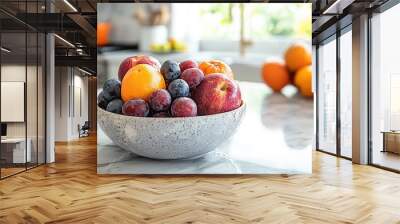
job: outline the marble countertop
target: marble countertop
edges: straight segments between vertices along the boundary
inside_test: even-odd
[[[98,174],[283,174],[311,173],[312,167],[313,117],[313,101],[297,95],[293,87],[286,87],[282,94],[273,93],[261,83],[241,82],[240,84],[244,99],[247,104],[246,114],[241,125],[233,136],[215,150],[199,158],[180,160],[154,160],[137,156],[118,147],[98,128],[98,145],[97,150]]]
[[[253,64],[258,66],[264,62],[266,58],[270,57],[274,57],[276,55],[269,55],[264,52],[262,53],[251,53],[247,52],[246,56],[242,56],[239,51],[226,52],[222,51],[209,51],[189,52],[173,53],[159,54],[150,52],[146,52],[126,50],[117,51],[105,52],[98,55],[98,61],[105,61],[108,63],[115,63],[119,64],[124,58],[134,55],[148,55],[156,58],[161,61],[170,60],[174,60],[181,61],[189,58],[197,60],[204,60],[212,58],[222,60],[229,64],[236,62],[248,63]]]

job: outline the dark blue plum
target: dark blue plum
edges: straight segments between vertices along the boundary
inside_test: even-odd
[[[178,63],[174,61],[170,60],[166,60],[162,65],[160,71],[166,81],[169,83],[179,78],[181,74],[180,68]]]
[[[97,98],[98,106],[103,109],[105,110],[107,107],[108,103],[112,100],[113,100],[113,97],[108,93],[104,91],[102,91],[98,96]]]
[[[180,97],[185,97],[189,96],[190,91],[188,83],[185,80],[181,79],[177,79],[173,81],[168,85],[168,90],[171,95],[172,98],[174,99]]]
[[[110,79],[106,81],[103,86],[103,91],[107,92],[107,93],[115,99],[116,98],[121,98],[121,85],[119,81],[115,79]]]
[[[115,99],[108,103],[108,104],[106,108],[107,111],[114,113],[121,114],[122,110],[123,102],[121,99]]]

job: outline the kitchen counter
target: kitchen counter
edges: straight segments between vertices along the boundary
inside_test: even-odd
[[[110,139],[98,127],[98,142],[97,153],[99,174],[272,174],[285,173],[289,174],[302,173],[311,173],[312,165],[312,158],[311,154],[313,130],[313,101],[301,97],[296,94],[296,90],[292,87],[286,87],[284,94],[273,93],[263,84],[248,82],[241,82],[240,84],[244,99],[247,104],[247,110],[243,121],[234,136],[215,150],[199,158],[180,160],[156,160],[140,157],[126,151],[114,145]]]
[[[101,78],[100,83],[101,83],[108,79],[117,77],[117,74],[120,63],[126,58],[133,55],[148,55],[158,59],[161,63],[169,59],[177,61],[182,61],[188,59],[199,61],[210,59],[218,59],[223,61],[230,65],[235,75],[235,79],[243,81],[261,82],[261,67],[264,61],[269,58],[276,58],[276,55],[272,55],[256,53],[249,53],[242,57],[238,52],[224,52],[202,51],[194,53],[181,53],[159,54],[155,54],[147,52],[143,52],[127,50],[121,51],[107,52],[98,56],[98,73]]]

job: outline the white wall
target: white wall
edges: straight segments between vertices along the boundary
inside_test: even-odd
[[[68,121],[67,117],[69,116],[68,111],[68,101],[69,97],[68,94],[69,76],[67,75],[68,71],[68,67],[56,67],[55,70],[55,141],[68,141]]]
[[[81,76],[81,72],[78,76],[75,72],[74,79],[74,81],[75,91],[72,93],[76,95],[71,98],[75,100],[75,107],[72,109],[75,110],[75,114],[73,110],[72,112],[71,127],[72,127],[71,132],[71,136],[73,139],[79,137],[78,128],[77,129],[78,124],[83,125],[85,121],[88,121],[88,78],[86,77]],[[80,103],[78,102],[79,98],[76,98],[80,95]],[[79,110],[79,109],[82,109],[81,114]],[[80,93],[77,92],[80,90]],[[81,106],[81,108],[78,107]]]
[[[1,80],[4,81],[18,81],[25,82],[25,65],[2,65],[1,68]],[[12,123],[7,123],[7,136],[10,137],[25,137],[25,123],[23,122],[10,122]],[[6,110],[6,108],[1,108],[1,110]]]
[[[97,4],[98,22],[110,22],[112,26],[112,31],[110,34],[110,41],[114,43],[125,44],[133,44],[139,42],[140,34],[140,24],[137,23],[133,16],[134,10],[136,4],[116,3],[100,3],[102,4]],[[126,28],[129,27],[129,29]]]
[[[39,163],[43,163],[44,159],[45,141],[44,137],[45,133],[44,125],[45,125],[44,109],[45,90],[43,89],[44,85],[44,76],[39,65],[37,72],[37,66],[27,66],[19,64],[3,64],[1,67],[1,81],[24,82],[26,86],[26,108],[24,104],[19,112],[24,113],[26,109],[26,119],[21,122],[7,122],[7,137],[12,138],[24,138],[25,134],[29,140],[33,161],[36,162],[37,154],[38,153]],[[1,110],[6,113],[13,113],[13,108],[2,107]],[[24,94],[24,90],[21,90],[20,94]],[[2,95],[2,97],[8,97],[3,95]]]
[[[25,65],[11,64],[1,65],[1,81],[11,81],[26,82],[25,78],[26,72],[26,68],[29,74],[36,71],[36,67],[31,66],[25,67]],[[7,133],[8,137],[25,137],[25,122],[7,122]],[[28,98],[27,101],[29,102],[33,101],[32,97],[36,98],[36,89],[34,89],[34,93],[27,93]],[[34,120],[35,117],[35,124],[36,122],[36,113],[33,118],[30,113],[28,116],[28,121]],[[7,110],[7,108],[0,108],[3,110]],[[27,127],[32,127],[32,124]],[[36,85],[36,83],[33,84]]]
[[[56,67],[55,100],[55,141],[70,141],[79,137],[78,128],[78,124],[83,125],[84,122],[88,120],[88,78],[84,76],[79,70],[68,67]],[[81,105],[82,112],[81,114],[77,105]],[[82,103],[79,103],[79,89],[81,95],[80,99]]]

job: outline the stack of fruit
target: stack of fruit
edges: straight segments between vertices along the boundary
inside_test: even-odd
[[[162,65],[154,58],[147,56],[134,56],[125,59],[120,65],[118,73],[119,81],[115,79],[111,79],[106,81],[103,87],[103,91],[98,95],[98,106],[110,112],[131,116],[144,117],[190,117],[200,115],[208,115],[226,112],[233,110],[241,106],[242,103],[241,94],[238,84],[234,81],[232,71],[228,65],[221,61],[217,60],[204,61],[198,64],[192,60],[187,60],[180,63],[170,60],[165,61]]]
[[[286,51],[284,57],[284,62],[276,60],[268,61],[263,64],[262,71],[262,77],[265,83],[272,89],[277,92],[282,91],[280,90],[289,84],[294,84],[298,89],[301,95],[305,97],[313,97],[312,88],[312,70],[311,66],[312,60],[311,53],[304,45],[296,43],[290,46]]]
[[[175,38],[171,38],[165,43],[154,43],[150,45],[150,48],[152,52],[157,53],[165,53],[178,52],[182,52],[186,51],[186,45],[184,42],[176,40]]]

